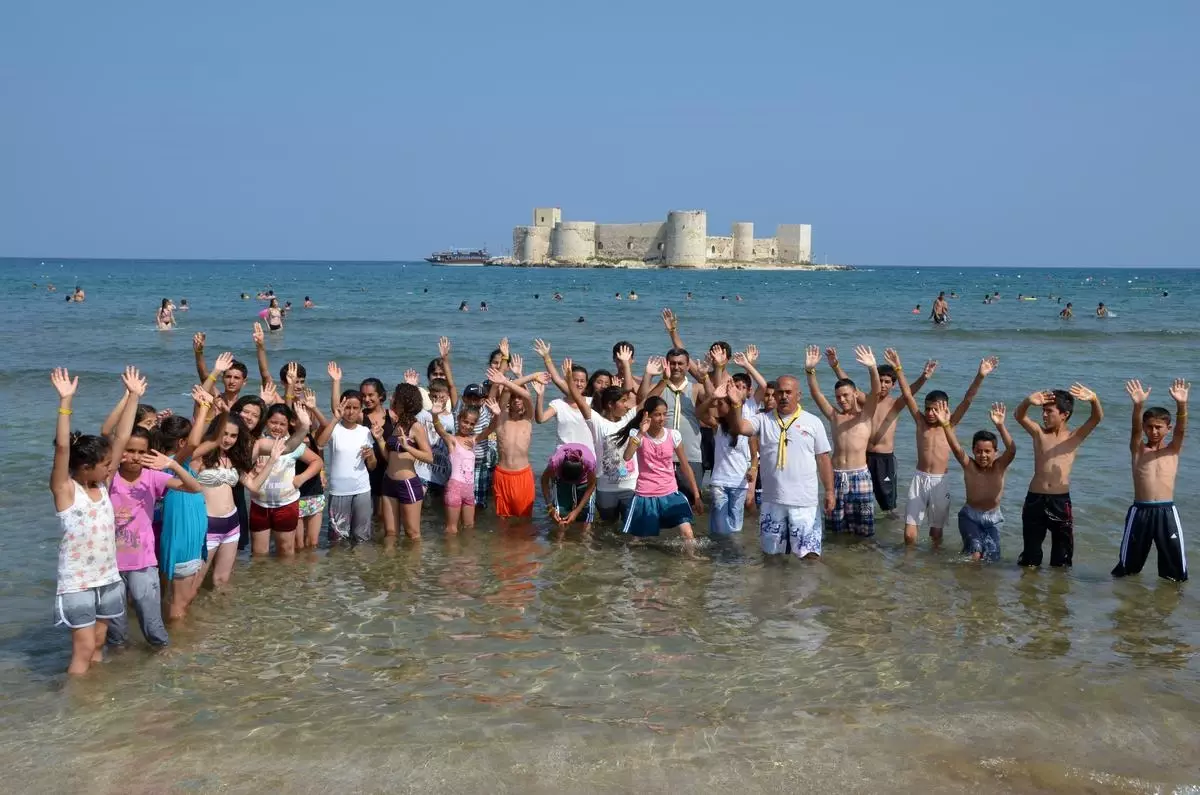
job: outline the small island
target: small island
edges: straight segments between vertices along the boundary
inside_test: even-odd
[[[573,267],[725,269],[850,270],[847,265],[818,265],[811,262],[811,224],[780,224],[772,238],[755,238],[753,222],[734,222],[729,236],[711,236],[707,234],[707,216],[704,210],[670,211],[665,221],[639,223],[603,224],[592,221],[563,221],[561,208],[535,208],[532,225],[515,227],[513,235],[512,256],[496,263],[509,266],[550,266]]]

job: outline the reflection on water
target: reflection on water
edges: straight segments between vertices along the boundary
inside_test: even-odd
[[[93,677],[63,687],[56,671],[66,647],[50,654],[27,643],[23,659],[6,655],[1,681],[9,694],[23,678],[43,683],[4,700],[2,763],[33,790],[92,772],[103,791],[322,790],[356,781],[362,788],[492,791],[499,780],[523,791],[671,790],[678,788],[771,790],[802,780],[838,792],[860,788],[864,780],[950,792],[967,785],[997,790],[1134,791],[1195,778],[1196,661],[1195,602],[1176,586],[1082,578],[1070,572],[979,565],[949,552],[905,551],[885,524],[878,543],[829,544],[834,553],[821,563],[761,559],[752,536],[711,544],[702,540],[692,558],[669,540],[634,547],[604,528],[587,537],[528,526],[489,526],[444,538],[431,517],[422,542],[323,551],[291,562],[243,561],[232,592],[205,594],[168,652],[154,656],[137,649],[116,656]]]

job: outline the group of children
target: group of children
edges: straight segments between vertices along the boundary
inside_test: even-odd
[[[556,366],[547,341],[532,344],[545,369],[529,372],[504,339],[489,358],[485,379],[457,390],[450,341],[443,337],[424,375],[409,369],[390,395],[377,377],[343,389],[343,371],[335,361],[325,367],[331,383],[327,415],[299,362],[288,362],[272,377],[260,324],[252,332],[261,384],[256,394],[242,394],[250,371],[229,352],[207,365],[203,332],[193,338],[197,374],[191,419],[144,405],[145,381],[133,367],[123,374],[124,394],[97,435],[72,434],[69,416],[78,381],[59,369],[50,376],[60,400],[51,488],[63,531],[56,603],[56,620],[74,630],[70,673],[85,673],[107,646],[128,642],[127,600],[151,646],[169,643],[164,619],[181,620],[211,570],[214,588],[228,585],[239,547],[248,546],[252,556],[286,555],[317,546],[324,525],[330,547],[370,541],[378,522],[385,537],[419,539],[424,507],[441,503],[446,534],[473,527],[477,511],[490,506],[504,523],[531,520],[539,484],[549,521],[558,528],[612,521],[630,535],[646,538],[668,529],[691,541],[695,515],[705,511],[700,485],[709,473],[711,537],[740,532],[746,511],[755,507],[760,446],[744,420],[769,413],[776,438],[804,415],[825,438],[819,422],[787,397],[789,417],[776,416],[776,386],[796,391],[796,378],[768,382],[756,368],[757,348],[737,352],[718,340],[703,360],[691,358],[679,338],[677,318],[666,310],[662,316],[673,346],[665,357],[649,356],[640,375],[633,372],[635,346],[624,340],[613,346],[614,370],[589,370],[567,358]],[[999,560],[1004,478],[1016,452],[1003,403],[992,404],[990,417],[998,432],[977,431],[967,454],[955,431],[997,360],[985,357],[963,399],[952,412],[946,392],[930,391],[920,407],[914,397],[938,369],[931,360],[911,385],[894,349],[878,365],[870,348],[856,348],[855,359],[869,370],[870,386],[864,392],[848,377],[832,347],[824,353],[837,379],[831,404],[816,377],[822,351],[810,345],[804,361],[809,392],[832,429],[832,466],[823,514],[829,532],[873,536],[875,503],[889,513],[897,508],[894,440],[900,414],[907,410],[916,425],[917,459],[905,510],[905,541],[915,544],[922,524],[939,545],[952,508],[947,473],[951,454],[963,468],[966,496],[957,518],[965,553],[976,559]],[[1051,566],[1070,566],[1074,550],[1069,478],[1077,449],[1104,416],[1096,393],[1077,383],[1070,390],[1036,391],[1013,414],[1034,441],[1034,473],[1022,512],[1024,545],[1019,564],[1040,566],[1044,538],[1051,535]],[[1134,380],[1126,384],[1135,408],[1130,442],[1136,500],[1127,517],[1116,576],[1140,572],[1153,544],[1159,549],[1159,574],[1186,581],[1186,557],[1172,493],[1186,427],[1188,384],[1177,379],[1168,390],[1176,405],[1174,433],[1166,409],[1144,407],[1150,391]],[[534,423],[555,425],[557,446],[536,481],[530,456]],[[1078,428],[1067,427],[1077,399],[1091,403],[1090,417]],[[772,452],[783,471],[787,444]],[[1035,405],[1043,412],[1040,425],[1026,415]],[[551,385],[563,395],[545,402]]]

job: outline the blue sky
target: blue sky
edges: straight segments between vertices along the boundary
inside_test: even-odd
[[[1192,232],[1200,212],[1200,2],[676,2],[405,2],[101,3],[97,2],[5,3],[0,18],[0,256],[38,256],[406,259],[443,247],[486,244],[499,253],[535,205],[561,205],[565,218],[621,222],[655,220],[674,208],[707,208],[710,233],[726,234],[733,220],[754,220],[760,234],[782,222],[811,222],[817,259],[871,265],[1200,265]]]

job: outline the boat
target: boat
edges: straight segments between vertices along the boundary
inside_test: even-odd
[[[458,249],[436,252],[425,258],[425,261],[435,265],[486,265],[492,258],[485,248],[468,250]]]

